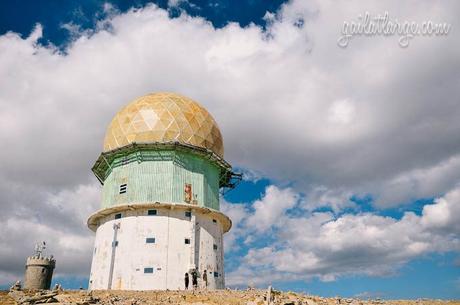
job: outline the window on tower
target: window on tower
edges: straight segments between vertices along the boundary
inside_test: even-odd
[[[218,246],[215,244],[213,244],[213,249],[216,250],[218,249]]]
[[[153,268],[151,267],[147,267],[145,268],[144,269],[144,273],[150,274],[153,273]]]
[[[153,209],[149,209],[151,210],[148,210],[148,215],[151,216],[157,215],[157,210]]]
[[[155,243],[155,238],[153,237],[147,237],[146,239],[146,243]]]
[[[185,238],[184,243],[186,244],[190,244],[190,239],[189,238]]]
[[[115,214],[114,218],[117,219],[118,219],[122,218],[122,214],[120,213],[116,213],[118,214]]]
[[[119,194],[123,194],[127,192],[127,184],[121,184],[119,187]]]
[[[219,276],[218,272],[214,272],[214,277],[217,278]]]
[[[185,211],[185,217],[190,218],[191,218],[191,214],[192,215],[191,211]]]

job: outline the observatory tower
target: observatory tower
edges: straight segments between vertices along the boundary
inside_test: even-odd
[[[35,250],[35,254],[27,258],[25,275],[24,282],[24,289],[49,289],[51,284],[53,273],[55,266],[56,262],[52,255],[48,257],[43,255],[44,250],[46,247],[46,243],[44,242],[36,245]]]
[[[131,102],[117,113],[108,127],[104,141],[104,149],[92,169],[102,186],[102,208],[88,218],[88,225],[96,234],[89,285],[89,289],[122,289],[127,290],[184,289],[184,275],[189,272],[191,287],[193,272],[198,275],[200,286],[204,287],[206,283],[203,276],[206,271],[208,289],[224,289],[224,267],[223,234],[231,229],[231,220],[219,210],[219,191],[224,188],[232,188],[241,176],[233,173],[231,167],[223,158],[224,151],[221,133],[212,116],[198,103],[186,97],[171,93],[156,93],[141,97]]]

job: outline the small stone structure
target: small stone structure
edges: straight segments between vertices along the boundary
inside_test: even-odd
[[[27,258],[26,269],[25,274],[24,285],[24,289],[50,289],[51,282],[54,268],[56,262],[53,256],[46,257],[42,255],[45,243],[42,245],[37,245],[35,251],[35,255]]]

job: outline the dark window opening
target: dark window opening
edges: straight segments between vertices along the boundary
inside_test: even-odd
[[[212,223],[217,223],[217,220],[215,219],[211,220],[214,222]]]
[[[184,239],[185,244],[190,244],[190,239],[189,238],[185,238],[185,241]]]
[[[217,278],[219,276],[218,272],[214,272],[214,277]]]
[[[151,267],[148,267],[144,268],[144,273],[153,273],[153,268]]]
[[[215,250],[219,249],[218,248],[216,244],[213,244],[213,249]]]
[[[147,237],[149,238],[146,238],[146,243],[155,243],[155,238],[151,237]]]
[[[127,184],[121,184],[119,188],[119,194],[123,194],[127,192]]]
[[[148,211],[148,215],[153,216],[153,215],[157,215],[157,210],[153,209],[149,210]]]
[[[185,213],[185,217],[190,218],[191,218],[192,213],[190,212],[192,211],[186,211]]]
[[[112,247],[117,247],[118,245],[118,241],[113,241],[112,243]]]
[[[120,213],[115,214],[115,217],[113,218],[118,219],[122,218],[122,214]]]

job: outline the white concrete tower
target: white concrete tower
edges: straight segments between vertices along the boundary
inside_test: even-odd
[[[192,273],[198,273],[199,286],[204,287],[206,276],[208,289],[221,289],[225,287],[224,268],[223,234],[231,229],[231,220],[219,210],[219,189],[233,187],[242,176],[233,173],[231,167],[223,158],[223,143],[220,131],[212,116],[200,105],[187,97],[170,93],[155,93],[138,98],[123,108],[110,123],[104,141],[104,150],[92,169],[102,185],[102,208],[88,218],[88,225],[96,234],[90,278],[89,289],[123,289],[127,290],[184,289],[184,273],[189,273],[190,283],[189,290],[192,286]]]

